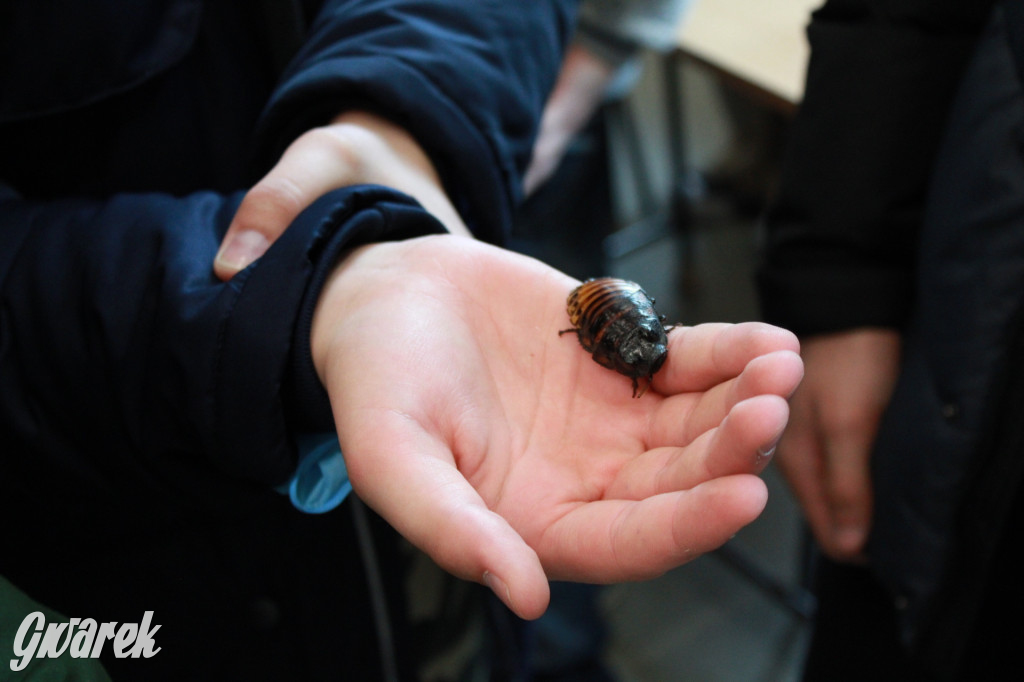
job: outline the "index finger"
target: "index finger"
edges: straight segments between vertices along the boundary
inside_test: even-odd
[[[740,374],[750,361],[763,355],[782,350],[799,352],[799,341],[793,332],[761,322],[734,323],[707,323],[691,327],[676,328],[669,335],[668,357],[663,369],[653,378],[653,389],[665,395],[688,392],[705,391]]]
[[[757,518],[767,503],[767,487],[754,475],[740,474],[706,481],[688,490],[663,493],[639,500],[600,500],[583,504],[573,509],[547,530],[539,540],[538,552],[551,579],[604,583],[651,579],[719,547],[743,527]]]

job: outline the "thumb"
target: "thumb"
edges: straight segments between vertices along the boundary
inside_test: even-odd
[[[543,614],[551,597],[547,578],[537,554],[501,516],[481,506],[463,506],[447,520],[447,529],[440,535],[440,542],[426,542],[423,547],[441,567],[458,577],[483,583],[515,614],[524,619],[534,619]]]
[[[261,256],[289,226],[301,212],[321,196],[337,188],[358,184],[375,184],[393,188],[414,198],[452,232],[468,236],[469,232],[444,190],[440,178],[429,157],[409,133],[386,120],[365,112],[352,111],[338,116],[328,125],[307,131],[289,146],[273,169],[248,192],[229,227],[215,260],[214,271],[220,279],[227,280]]]
[[[214,264],[214,272],[221,279],[226,281],[263,255],[305,208],[312,204],[317,198],[343,184],[351,170],[349,155],[343,153],[344,149],[331,134],[321,129],[315,129],[298,138],[285,152],[275,166],[246,194],[223,239]]]
[[[524,619],[538,618],[546,609],[551,595],[547,577],[536,553],[502,516],[490,510],[479,494],[456,468],[449,448],[422,430],[398,423],[388,427],[385,431],[375,428],[369,431],[395,434],[386,445],[377,438],[356,444],[341,443],[355,492],[405,538],[432,558],[440,567],[458,577],[485,584],[511,610]]]
[[[214,271],[219,279],[226,281],[262,256],[295,217],[289,204],[297,204],[298,199],[290,197],[283,183],[267,183],[266,179],[249,191],[243,200],[222,241],[214,262]]]

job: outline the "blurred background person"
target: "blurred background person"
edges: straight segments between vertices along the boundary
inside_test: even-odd
[[[815,585],[820,607],[805,673],[806,680],[999,680],[1016,668],[1022,593],[1016,570],[1022,527],[1020,411],[1022,407],[1024,268],[1024,101],[1020,84],[1024,54],[1024,15],[1021,2],[831,0],[815,13],[808,32],[812,50],[805,97],[791,133],[779,197],[769,213],[759,283],[766,319],[799,333],[808,376],[793,398],[793,422],[779,446],[779,460],[823,554],[816,568]]]

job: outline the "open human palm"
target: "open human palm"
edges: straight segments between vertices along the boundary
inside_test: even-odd
[[[634,400],[629,379],[597,365],[572,337],[557,335],[567,324],[564,300],[576,281],[536,261],[462,237],[436,236],[403,242],[375,244],[352,253],[335,272],[320,301],[313,328],[313,356],[331,399],[342,448],[356,493],[399,531],[453,574],[487,583],[516,613],[527,618],[541,615],[548,601],[548,578],[609,582],[650,578],[718,546],[760,513],[766,501],[766,488],[757,477],[788,418],[787,400],[803,373],[794,336],[768,325],[704,325],[672,331],[668,361],[645,396]]]

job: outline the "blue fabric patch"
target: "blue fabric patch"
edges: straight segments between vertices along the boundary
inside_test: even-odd
[[[293,505],[301,511],[312,514],[325,513],[339,506],[352,490],[345,464],[336,435],[331,433],[301,435],[298,439],[299,462],[295,473],[290,481],[278,487],[276,491],[288,495]]]

